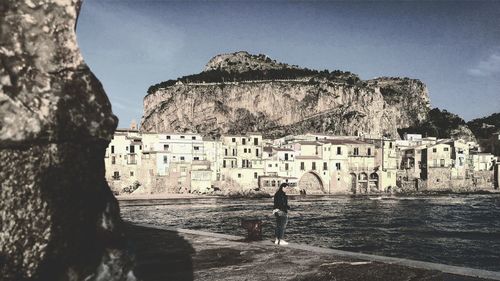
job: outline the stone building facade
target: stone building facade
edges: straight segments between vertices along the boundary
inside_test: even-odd
[[[317,194],[368,194],[385,193],[400,190],[413,191],[455,189],[494,189],[494,167],[496,159],[493,155],[476,151],[474,147],[464,141],[440,140],[433,138],[418,139],[418,135],[411,135],[411,140],[371,139],[357,137],[308,134],[296,136],[289,136],[275,140],[266,140],[258,133],[250,133],[243,135],[227,135],[217,139],[204,139],[198,134],[139,133],[135,130],[118,130],[106,152],[106,177],[116,193],[132,191],[147,193],[209,193],[219,189],[233,191],[262,190],[272,194],[283,181],[293,187],[296,193]]]

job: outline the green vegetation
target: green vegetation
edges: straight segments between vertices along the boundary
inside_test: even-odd
[[[500,113],[495,113],[487,117],[479,118],[467,122],[468,127],[469,127],[477,138],[482,139],[486,139],[491,137],[495,133],[500,132]]]
[[[315,78],[325,79],[329,81],[341,82],[350,85],[355,85],[361,81],[359,77],[353,73],[337,70],[330,72],[327,70],[321,71],[306,69],[286,68],[287,67],[280,69],[256,70],[250,70],[242,72],[232,72],[222,69],[206,71],[192,75],[184,76],[175,80],[169,80],[151,86],[148,90],[148,95],[153,93],[159,89],[175,85],[177,82],[188,83],[212,83],[235,82],[254,80],[273,80],[292,79]]]
[[[405,133],[414,133],[421,134],[424,136],[430,136],[440,138],[450,138],[453,130],[459,129],[459,126],[466,125],[465,121],[457,115],[449,112],[446,110],[442,110],[435,108],[429,111],[427,119],[423,122],[411,127],[406,128],[398,129],[398,132],[402,138]]]

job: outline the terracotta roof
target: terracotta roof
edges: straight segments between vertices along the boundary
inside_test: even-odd
[[[268,153],[272,152],[272,149],[274,148],[270,147],[265,147],[264,146],[263,151]]]
[[[324,140],[319,140],[319,142],[324,143],[339,145],[352,144],[372,144],[367,142],[353,139],[322,139]]]
[[[273,150],[280,151],[289,151],[293,152],[295,150],[288,148],[282,148],[276,147],[272,147]]]
[[[318,156],[296,156],[295,159],[308,159],[319,160],[322,159]]]
[[[301,145],[318,145],[320,144],[316,141],[298,141],[297,143]]]

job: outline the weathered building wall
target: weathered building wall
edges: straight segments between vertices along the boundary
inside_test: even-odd
[[[118,206],[104,178],[104,152],[116,126],[117,120],[101,85],[84,62],[78,49],[74,30],[81,2],[77,0],[53,0],[39,1],[1,0],[0,5],[0,180],[2,184],[0,191],[0,280],[133,280],[131,260],[127,257]]]

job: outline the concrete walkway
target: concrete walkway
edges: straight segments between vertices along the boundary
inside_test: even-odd
[[[136,276],[145,281],[162,280],[194,280],[213,281],[273,280],[307,281],[340,280],[382,280],[386,281],[415,280],[443,280],[447,281],[500,280],[500,273],[496,272],[466,268],[402,259],[355,253],[291,243],[287,246],[276,246],[271,241],[247,242],[241,237],[193,230],[177,229],[147,225],[128,225],[127,230],[131,249],[137,256]]]

